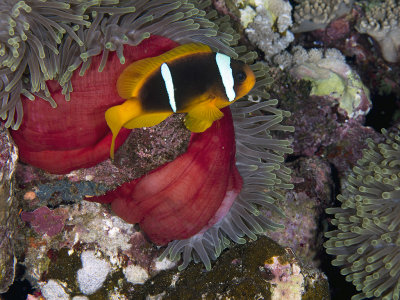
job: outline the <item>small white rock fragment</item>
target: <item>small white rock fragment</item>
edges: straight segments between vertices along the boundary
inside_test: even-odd
[[[143,284],[149,277],[149,275],[147,271],[143,268],[139,266],[135,265],[130,265],[123,269],[123,272],[128,282],[129,282],[133,284]]]
[[[177,263],[167,258],[165,258],[160,261],[159,261],[157,257],[155,260],[155,271],[159,271],[166,270],[170,269],[176,266]]]
[[[100,259],[96,257],[94,251],[86,251],[82,253],[81,258],[83,268],[77,271],[77,277],[78,283],[80,289],[82,293],[86,295],[90,295],[96,292],[103,284],[110,270],[110,264],[104,260]]]
[[[89,300],[89,298],[85,296],[75,296],[71,299],[74,300]]]
[[[52,279],[51,279],[41,288],[41,292],[45,299],[58,300],[68,300],[70,299],[69,295],[65,292],[63,287],[56,281]]]

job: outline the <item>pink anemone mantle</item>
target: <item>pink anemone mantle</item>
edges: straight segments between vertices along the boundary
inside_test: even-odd
[[[108,158],[112,135],[105,121],[104,113],[109,107],[120,104],[126,100],[119,97],[116,88],[116,82],[121,71],[130,63],[148,57],[157,56],[177,46],[176,42],[160,36],[153,36],[136,46],[124,46],[124,55],[127,62],[122,66],[114,51],[109,54],[106,66],[102,72],[97,72],[101,59],[101,55],[93,57],[90,68],[85,73],[83,77],[79,75],[80,68],[75,71],[71,79],[73,90],[70,95],[70,100],[66,101],[61,88],[57,81],[53,80],[47,82],[50,93],[57,104],[57,108],[53,108],[48,102],[38,98],[33,102],[23,96],[23,104],[24,116],[23,121],[19,129],[11,132],[13,138],[19,149],[19,157],[21,161],[56,174],[64,174],[76,169],[91,167]],[[119,134],[116,143],[116,147],[121,146],[131,131],[124,128]]]
[[[209,129],[202,133],[192,133],[189,145],[186,152],[173,161],[162,166],[142,177],[126,183],[102,196],[88,198],[86,200],[104,203],[111,203],[111,208],[116,214],[129,223],[139,223],[141,228],[151,241],[159,245],[163,245],[173,240],[182,240],[204,231],[216,223],[225,216],[242,187],[242,181],[235,164],[235,142],[232,116],[229,108],[224,108],[224,118],[215,122]]]

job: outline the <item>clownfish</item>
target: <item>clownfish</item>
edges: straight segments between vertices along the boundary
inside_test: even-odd
[[[127,100],[122,104],[109,108],[105,114],[106,121],[113,134],[110,152],[110,157],[114,159],[114,151],[115,139],[122,127],[130,129],[155,126],[174,113],[187,113],[184,123],[191,132],[202,132],[209,128],[213,122],[223,117],[223,113],[219,110],[231,104],[236,100],[246,95],[253,87],[255,83],[255,75],[249,66],[240,61],[234,60],[225,54],[212,52],[211,48],[203,44],[191,43],[179,46],[159,56],[144,59],[134,62],[123,70],[117,81],[117,90],[120,97]]]

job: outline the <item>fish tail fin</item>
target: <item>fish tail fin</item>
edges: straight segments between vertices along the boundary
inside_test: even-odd
[[[190,131],[195,132],[203,132],[209,128],[212,124],[215,121],[222,118],[224,114],[217,108],[213,102],[206,102],[208,103],[203,103],[194,107],[194,108],[190,110],[186,116],[184,121],[185,125]]]
[[[115,141],[118,134],[121,128],[128,122],[137,116],[141,114],[142,110],[141,104],[138,99],[127,99],[123,104],[111,107],[106,111],[105,116],[106,121],[113,135],[110,150],[110,156],[112,160],[114,159]]]

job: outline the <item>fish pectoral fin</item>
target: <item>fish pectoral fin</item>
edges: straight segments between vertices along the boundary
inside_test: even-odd
[[[126,123],[138,116],[142,113],[142,109],[140,101],[132,98],[125,101],[123,104],[111,107],[105,113],[105,118],[108,125],[113,135],[111,145],[110,151],[110,155],[111,159],[114,159],[115,140],[121,128],[124,127]]]
[[[194,107],[193,109],[189,110],[184,122],[186,127],[193,132],[203,132],[211,126],[213,122],[223,117],[223,113],[217,108],[213,102],[208,102],[206,103],[200,104]]]
[[[208,120],[198,119],[193,117],[189,115],[188,114],[185,118],[184,123],[188,130],[189,130],[192,132],[203,132],[211,126],[213,122]]]

